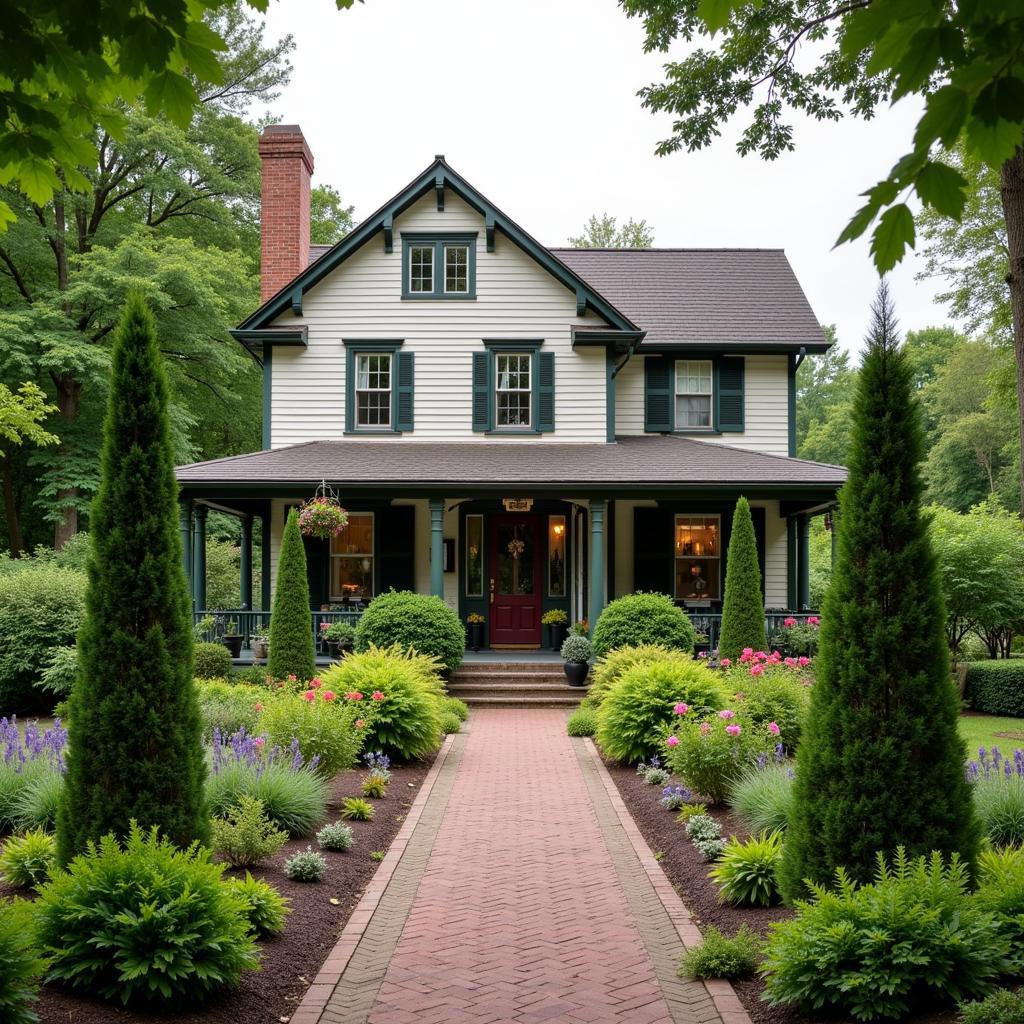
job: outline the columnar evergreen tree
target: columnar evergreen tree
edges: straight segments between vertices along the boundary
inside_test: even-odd
[[[848,480],[841,492],[837,560],[824,607],[809,718],[797,760],[794,808],[789,825],[780,881],[787,900],[801,896],[805,879],[828,883],[839,865],[858,881],[872,876],[877,850],[889,854],[900,844],[912,855],[959,852],[970,865],[978,852],[980,835],[963,769],[966,751],[957,729],[958,701],[951,678],[945,639],[945,609],[926,517],[921,513],[923,439],[919,411],[912,393],[912,368],[900,347],[892,307],[884,281],[872,308],[873,317],[855,397]]]
[[[284,530],[279,558],[269,637],[269,671],[274,678],[281,679],[292,673],[301,680],[309,680],[315,675],[315,654],[310,615],[310,600],[305,552],[294,508],[289,514]]]
[[[742,495],[737,502],[734,513],[727,557],[727,567],[719,650],[719,656],[736,660],[745,647],[763,651],[767,644],[761,574],[757,550],[757,545],[749,503]]]
[[[93,505],[85,621],[78,637],[79,673],[72,694],[65,787],[58,817],[58,854],[63,863],[84,849],[87,842],[111,832],[124,837],[133,818],[144,828],[157,825],[176,845],[209,838],[204,799],[205,760],[201,739],[201,723],[192,681],[192,631],[178,520],[177,488],[167,414],[168,392],[152,315],[141,296],[129,296],[115,337],[101,467],[101,484]]]

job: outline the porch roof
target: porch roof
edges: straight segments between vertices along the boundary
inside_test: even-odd
[[[844,483],[847,471],[843,467],[780,456],[682,436],[655,435],[617,438],[616,443],[582,443],[491,441],[444,443],[410,441],[322,440],[178,467],[176,476],[184,489],[209,491],[211,485],[252,488],[288,485],[312,486],[323,480],[352,487],[410,486],[417,489],[443,487],[452,493],[483,490],[504,491],[515,485],[579,490],[648,488],[666,490],[735,486],[788,490],[794,488],[832,491]]]

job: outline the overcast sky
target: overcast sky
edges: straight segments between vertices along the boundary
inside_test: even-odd
[[[820,322],[836,324],[842,345],[859,349],[877,280],[865,240],[833,250],[833,242],[861,201],[858,194],[881,178],[907,147],[918,110],[904,102],[869,123],[846,118],[837,124],[798,122],[795,151],[772,163],[734,152],[735,128],[702,153],[657,157],[654,145],[669,134],[668,119],[642,109],[636,91],[659,77],[664,54],[643,54],[641,23],[627,19],[614,0],[372,0],[340,13],[332,0],[279,0],[269,8],[268,33],[293,33],[297,44],[292,82],[273,108],[284,122],[301,124],[316,159],[314,182],[335,185],[360,220],[416,176],[438,153],[505,212],[546,245],[564,245],[595,211],[646,220],[655,230],[655,245],[674,247],[784,247]],[[934,301],[937,282],[914,280],[922,260],[912,254],[890,276],[897,309],[904,330],[947,322],[946,310]]]

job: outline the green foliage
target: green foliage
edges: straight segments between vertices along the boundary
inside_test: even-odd
[[[566,727],[568,735],[572,737],[591,737],[595,735],[597,724],[597,716],[593,709],[580,707],[569,716]]]
[[[390,591],[374,598],[359,620],[356,629],[356,650],[363,653],[372,647],[387,648],[397,645],[402,648],[411,647],[420,654],[436,657],[443,667],[454,670],[461,663],[465,648],[465,630],[457,615],[441,598],[429,595],[416,594],[410,591]]]
[[[211,823],[213,850],[234,867],[258,865],[273,856],[288,841],[288,834],[276,828],[266,815],[263,803],[252,797],[240,796],[238,804],[228,809],[225,818],[214,818]]]
[[[363,821],[373,820],[375,813],[374,807],[366,800],[355,797],[347,797],[342,801],[340,813],[342,817],[350,820]]]
[[[266,881],[254,879],[248,870],[244,879],[230,878],[227,883],[229,888],[243,906],[243,910],[251,931],[256,938],[271,937],[281,933],[284,929],[287,916],[291,911],[288,905],[290,900],[282,895]]]
[[[593,632],[594,653],[599,657],[605,657],[611,652],[623,646],[657,645],[692,654],[696,640],[696,633],[686,614],[674,604],[671,598],[663,594],[638,592],[612,601],[602,611]]]
[[[467,704],[458,698],[449,696],[445,696],[441,702],[441,709],[442,713],[453,714],[462,722],[467,721],[469,716],[469,708]]]
[[[355,629],[350,623],[343,621],[336,621],[329,624],[322,634],[324,640],[337,643],[344,648],[350,649],[354,646],[355,640]]]
[[[437,663],[433,658],[394,646],[385,650],[369,644],[358,653],[347,655],[337,664],[330,667],[323,675],[324,684],[340,693],[361,692],[370,699],[359,703],[368,705],[364,735],[364,748],[406,758],[422,757],[439,747],[442,737],[441,708],[443,692],[437,672]],[[382,699],[372,700],[374,692],[384,695]]]
[[[607,694],[597,713],[597,741],[606,756],[622,763],[634,764],[661,750],[664,742],[663,733],[675,719],[674,707],[681,702],[686,703],[694,716],[725,707],[726,696],[720,681],[713,671],[696,661],[683,658],[664,662],[639,663],[623,672]]]
[[[46,430],[42,425],[47,416],[58,411],[58,406],[47,404],[45,392],[33,382],[24,382],[15,392],[0,382],[0,446],[7,447],[27,442],[40,446],[58,444],[59,438]]]
[[[587,695],[588,704],[596,708],[624,671],[639,663],[677,659],[688,655],[659,644],[641,644],[617,647],[598,659],[593,668],[592,675],[592,682]]]
[[[1003,934],[1009,940],[1013,974],[1018,975],[1024,972],[1024,850],[1007,848],[999,851],[985,850],[979,857],[978,887],[972,898],[974,905],[995,917]]]
[[[570,633],[563,642],[560,653],[563,659],[568,662],[581,663],[588,662],[593,655],[593,647],[590,640],[585,636]]]
[[[305,767],[295,772],[288,763],[274,762],[262,765],[234,762],[222,765],[219,771],[209,776],[205,785],[211,813],[217,816],[223,816],[244,797],[249,796],[261,802],[269,819],[294,837],[309,835],[319,821],[323,820],[327,807],[327,780]]]
[[[322,881],[326,872],[327,863],[323,855],[308,847],[305,851],[298,852],[287,858],[285,862],[285,872],[288,878],[293,881],[309,883],[316,883]]]
[[[65,776],[55,768],[48,768],[29,773],[13,799],[12,811],[15,827],[19,829],[41,829],[52,832],[57,826],[65,785]]]
[[[445,735],[457,734],[461,731],[462,721],[458,715],[447,712],[442,712],[440,721],[442,730]]]
[[[768,666],[760,676],[751,676],[743,666],[729,670],[728,683],[736,685],[736,691],[744,694],[741,705],[744,717],[754,725],[766,726],[774,721],[780,729],[778,741],[783,743],[789,751],[795,751],[799,745],[810,706],[811,688],[800,674],[789,668]]]
[[[52,835],[39,829],[7,838],[0,853],[0,874],[8,884],[21,888],[35,887],[48,879],[56,864],[56,850],[55,841]]]
[[[209,742],[216,728],[223,737],[229,737],[243,728],[250,734],[255,733],[258,717],[257,706],[268,700],[266,691],[254,686],[214,679],[197,681],[195,686],[202,722],[204,739]]]
[[[363,796],[375,799],[383,799],[386,795],[388,787],[388,781],[378,774],[371,773],[363,782],[361,788]],[[456,726],[458,727],[458,722],[456,719]]]
[[[46,667],[40,677],[39,688],[61,699],[65,699],[70,695],[77,675],[78,665],[77,647],[72,646],[55,648],[51,653]]]
[[[1024,844],[1024,777],[1014,774],[1007,777],[997,769],[974,780],[972,787],[975,809],[987,839],[996,846],[1010,846]]]
[[[898,345],[893,311],[884,284],[873,307],[873,323],[857,389],[849,477],[841,493],[837,561],[823,613],[808,720],[799,751],[793,806],[779,878],[784,897],[791,900],[803,891],[805,881],[826,882],[841,865],[856,882],[869,879],[877,851],[904,845],[910,856],[958,852],[969,867],[974,861],[981,835],[964,773],[965,747],[957,729],[958,699],[950,677],[941,586],[920,503],[921,425],[911,390],[911,367]]]
[[[239,607],[240,597],[240,546],[233,541],[208,536],[206,548],[206,608],[215,610],[220,609],[234,609]]]
[[[308,763],[317,756],[316,772],[327,779],[333,778],[338,772],[349,769],[355,764],[362,746],[365,730],[357,729],[354,724],[360,712],[355,703],[338,697],[329,701],[323,696],[333,691],[320,689],[298,694],[283,691],[267,701],[259,718],[259,728],[267,733],[271,742],[286,750],[293,739],[297,739],[303,756]],[[307,699],[307,694],[312,694],[312,699]]]
[[[603,213],[599,216],[591,215],[585,226],[581,235],[570,237],[569,245],[575,248],[650,248],[654,242],[654,232],[645,220],[635,221],[631,218],[619,227],[616,217]]]
[[[966,696],[974,710],[988,714],[1024,717],[1024,659],[971,662],[967,668]]]
[[[156,827],[146,833],[133,823],[123,844],[109,834],[97,844],[88,841],[86,851],[40,888],[36,906],[41,950],[51,959],[48,979],[76,991],[129,1004],[153,1002],[162,1006],[197,1001],[238,982],[243,971],[257,969],[258,957],[241,902],[221,878],[225,866],[211,863],[209,852],[196,844],[183,852],[158,835]],[[96,956],[96,936],[103,936],[103,956]]]
[[[686,826],[693,817],[708,817],[706,805],[698,803],[688,803],[679,808],[676,818],[677,823]]]
[[[1000,989],[981,1001],[961,1003],[960,1008],[960,1024],[1024,1024],[1024,993],[1011,991],[1007,989]]]
[[[782,832],[760,833],[744,842],[734,837],[727,843],[716,866],[709,872],[709,877],[720,887],[720,896],[724,901],[737,906],[769,906],[779,901],[779,896],[776,879],[776,869],[782,853]]]
[[[194,644],[194,672],[197,679],[223,679],[230,675],[232,668],[232,660],[230,652],[226,646],[218,642],[202,642]]]
[[[283,533],[278,563],[275,593],[270,625],[268,671],[274,678],[281,679],[293,674],[301,681],[308,681],[315,676],[315,653],[310,614],[310,600],[305,550],[299,529],[296,510],[290,509]]]
[[[890,868],[879,852],[874,882],[859,887],[843,869],[837,869],[834,890],[814,883],[810,902],[798,902],[794,919],[774,924],[764,965],[765,997],[771,1004],[797,1004],[807,1012],[836,1011],[860,1020],[904,1017],[921,1000],[936,997],[963,999],[985,994],[1005,968],[1008,943],[993,916],[973,906],[968,898],[969,870],[956,854],[947,865],[938,851],[929,858],[911,859],[901,846]]]
[[[8,1024],[35,1024],[40,1020],[30,1007],[35,998],[38,980],[47,966],[36,950],[36,930],[33,904],[20,900],[0,900],[0,1018]]]
[[[732,938],[724,936],[714,925],[709,925],[704,933],[703,940],[699,945],[687,949],[682,958],[680,975],[694,980],[713,979],[740,979],[752,976],[757,969],[763,944],[757,935],[744,924]]]
[[[725,848],[726,842],[721,838],[722,832],[721,825],[708,814],[691,814],[686,820],[684,828],[687,836],[706,862],[712,862],[720,856]]]
[[[316,837],[319,845],[324,849],[342,852],[349,850],[355,844],[353,829],[345,823],[338,821],[324,826],[317,833]]]
[[[719,655],[736,661],[745,647],[762,652],[767,646],[761,578],[756,539],[749,504],[745,497],[741,496],[736,503],[729,542],[721,628],[718,645]]]
[[[793,798],[793,771],[789,764],[770,763],[762,767],[756,764],[749,766],[735,780],[728,794],[728,802],[747,830],[753,833],[769,831],[782,831],[786,829]]]
[[[171,842],[183,846],[209,835],[203,796],[205,765],[200,719],[193,686],[191,616],[182,559],[174,462],[167,420],[167,389],[152,316],[141,297],[129,299],[115,340],[99,493],[93,507],[86,618],[78,637],[80,669],[71,700],[72,712],[64,793],[58,823],[58,857],[64,865],[91,840],[112,832],[122,836],[130,820],[161,827]]]
[[[18,817],[17,810],[20,796],[24,790],[37,775],[46,772],[56,772],[55,768],[44,760],[33,760],[23,765],[5,761],[0,764],[0,833],[12,831],[18,827]]]
[[[46,710],[47,703],[39,689],[43,673],[54,651],[73,644],[83,618],[86,584],[85,576],[80,572],[32,560],[31,564],[15,572],[0,574],[0,709],[5,713]]]

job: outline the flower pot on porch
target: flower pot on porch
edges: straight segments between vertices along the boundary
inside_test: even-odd
[[[242,635],[224,635],[220,640],[229,651],[233,659],[238,659],[241,653]]]
[[[340,645],[338,642],[327,640],[325,643],[327,650],[328,656],[334,659],[339,659]]]
[[[484,623],[467,623],[468,639],[468,645],[474,652],[479,651],[483,643],[483,633]]]
[[[560,651],[565,639],[567,627],[567,623],[550,623],[549,627],[551,642],[551,650],[556,652]]]
[[[588,662],[582,662],[566,661],[564,664],[564,669],[569,685],[574,686],[585,686],[590,667]]]

